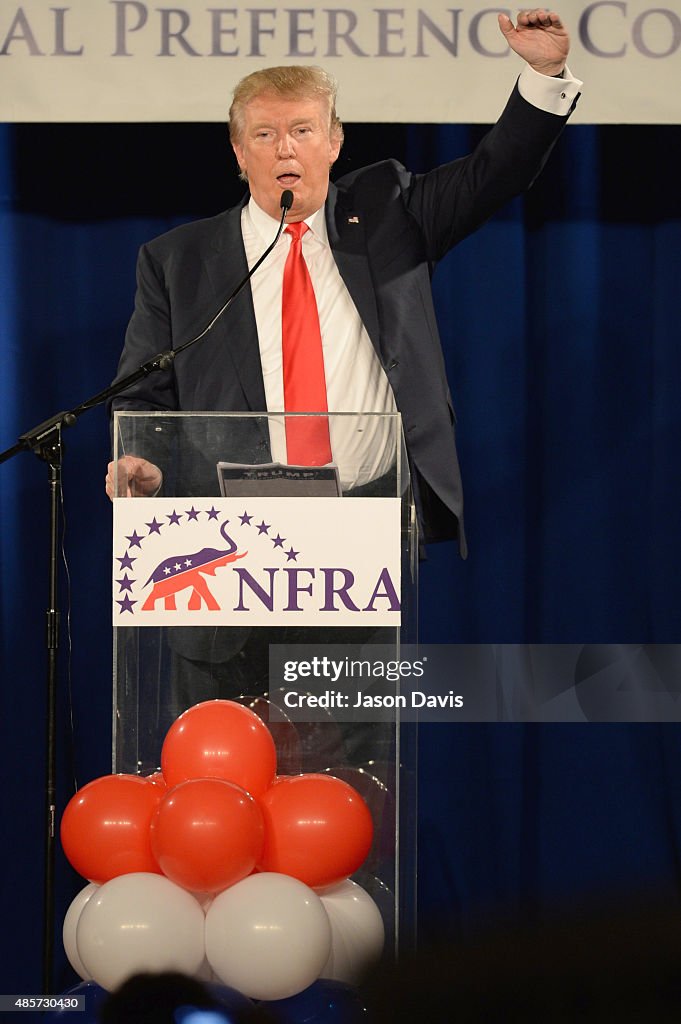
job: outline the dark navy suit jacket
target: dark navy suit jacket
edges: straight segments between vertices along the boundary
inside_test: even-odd
[[[455,445],[453,411],[429,283],[436,262],[512,197],[531,186],[567,119],[529,105],[515,89],[499,121],[471,154],[418,176],[391,160],[356,170],[330,185],[326,206],[327,232],[334,257],[391,385],[402,417],[423,541],[457,537],[465,555],[461,482]],[[138,262],[138,290],[119,368],[120,378],[159,352],[199,334],[247,272],[240,222],[241,205],[211,218],[183,225],[142,246]],[[113,402],[116,409],[228,411],[264,411],[266,406],[252,298],[247,287],[206,337],[177,358],[171,372],[152,374]],[[252,459],[259,462],[268,459],[266,439],[253,435]]]

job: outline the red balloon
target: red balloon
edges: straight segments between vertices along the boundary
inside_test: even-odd
[[[169,788],[189,779],[216,778],[234,782],[255,796],[262,794],[272,782],[276,768],[276,753],[273,739],[264,723],[254,712],[232,701],[215,700],[201,703],[185,711],[172,725],[163,743],[161,758],[162,771]]]
[[[321,888],[339,882],[354,873],[366,858],[372,843],[373,825],[370,811],[361,796],[346,782],[328,775],[308,774],[286,778],[281,776],[260,800],[265,822],[265,844],[257,868],[262,871],[283,873],[293,876],[313,888]]]
[[[261,810],[253,797],[241,787],[221,779],[191,779],[179,784],[164,795],[153,816],[151,826],[151,844],[154,855],[163,872],[171,881],[194,892],[217,893],[252,873],[261,853],[264,837],[264,825]]]
[[[396,821],[396,811],[394,794],[381,776],[390,779],[394,766],[375,761],[365,766],[357,767],[335,766],[325,772],[346,782],[354,788],[366,802],[375,825],[372,847],[363,865],[364,870],[374,874],[380,871],[380,865],[390,861],[394,856]]]
[[[160,788],[147,780],[133,775],[111,775],[98,778],[81,788],[68,803],[61,820],[61,839],[65,855],[75,870],[90,881],[102,883],[119,875],[135,872],[161,872],[151,850],[149,831],[152,816],[163,794]]]

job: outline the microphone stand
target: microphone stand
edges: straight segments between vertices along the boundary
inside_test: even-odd
[[[280,204],[282,214],[277,233],[273,241],[233,291],[206,327],[197,335],[176,348],[162,351],[130,373],[72,409],[55,415],[20,435],[17,443],[0,453],[0,464],[25,451],[31,451],[48,465],[49,515],[50,542],[49,547],[48,604],[46,615],[46,638],[47,660],[46,703],[45,827],[44,844],[44,905],[42,979],[42,994],[52,994],[53,979],[54,925],[54,878],[56,823],[56,720],[57,666],[60,632],[60,615],[58,595],[58,558],[59,500],[61,492],[63,457],[62,428],[73,426],[80,415],[107,402],[152,373],[171,369],[176,356],[203,338],[226,311],[276,244],[283,230],[286,215],[293,202],[293,193],[286,189],[282,192]]]

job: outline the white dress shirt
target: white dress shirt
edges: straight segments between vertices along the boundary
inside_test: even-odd
[[[356,308],[337,268],[328,240],[324,212],[322,208],[306,220],[309,229],[302,238],[303,252],[316,296],[321,330],[329,412],[350,414],[367,412],[387,414],[396,412],[395,400],[387,378]],[[281,314],[283,273],[292,238],[284,232],[272,252],[251,279],[251,283],[267,407],[270,413],[284,411]],[[338,467],[344,489],[364,484],[386,473],[395,461],[395,420],[388,416],[346,416],[329,417],[333,461]],[[242,231],[248,265],[252,266],[277,234],[278,222],[263,211],[252,198],[242,212]],[[270,418],[270,436],[273,461],[287,462],[283,421]]]

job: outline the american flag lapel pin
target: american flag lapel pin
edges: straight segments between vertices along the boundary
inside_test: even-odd
[[[352,216],[348,217],[347,222],[349,224],[359,224],[359,218],[356,214]]]

